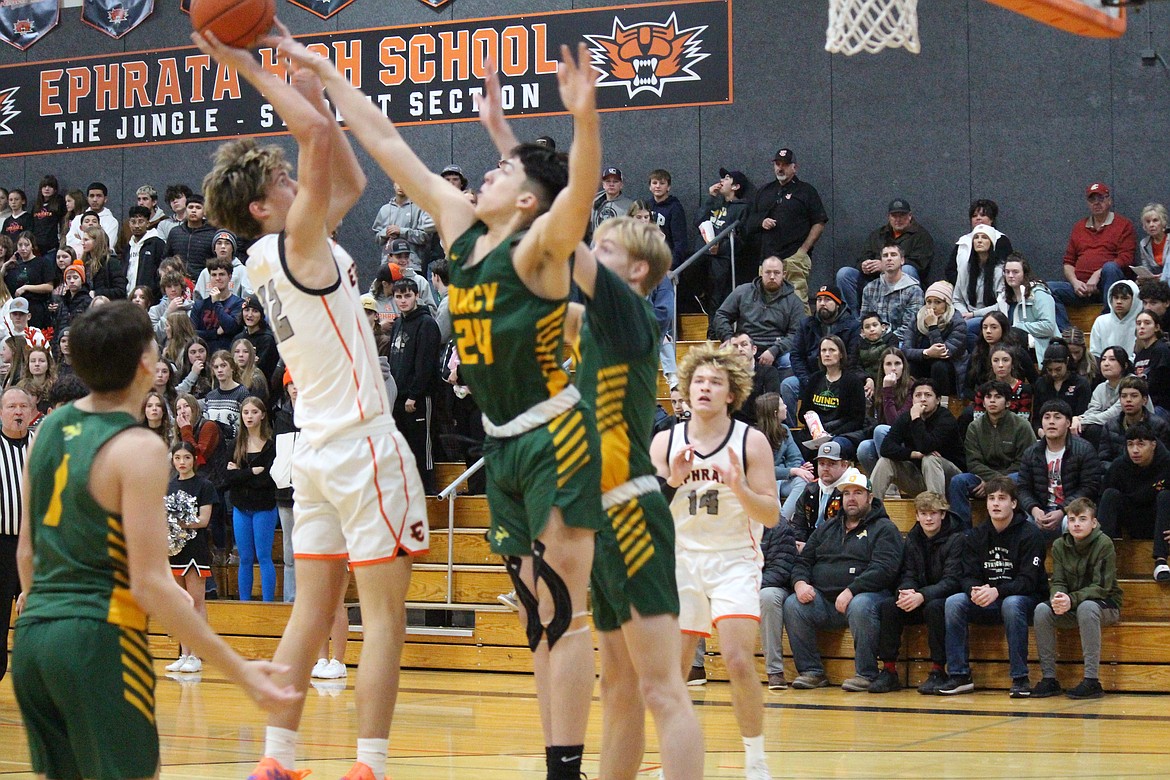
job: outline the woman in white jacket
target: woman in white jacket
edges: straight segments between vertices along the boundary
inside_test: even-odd
[[[1054,297],[1044,282],[1033,272],[1024,256],[1018,253],[1011,253],[1003,264],[1004,291],[1001,297],[1000,309],[1009,317],[1012,327],[1027,333],[1035,354],[1037,364],[1041,364],[1050,341],[1059,335],[1056,317],[1056,305]]]
[[[954,291],[952,301],[955,310],[967,320],[981,321],[984,315],[997,308],[999,298],[1004,292],[1003,265],[1000,254],[996,251],[1000,242],[1007,242],[1006,237],[992,226],[979,224],[968,234],[960,238],[956,243]],[[968,350],[972,349],[979,329],[968,327]]]
[[[1148,203],[1141,212],[1141,225],[1146,234],[1139,242],[1135,268],[1144,268],[1151,275],[1170,282],[1170,241],[1167,241],[1167,231],[1170,220],[1166,207],[1160,203]]]

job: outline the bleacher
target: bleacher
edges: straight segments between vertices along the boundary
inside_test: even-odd
[[[431,552],[416,562],[408,597],[408,607],[419,613],[465,612],[464,628],[453,630],[418,628],[409,630],[402,664],[407,668],[531,673],[532,662],[518,618],[497,602],[497,596],[512,589],[500,558],[491,554],[485,536],[489,511],[484,496],[456,496],[453,529],[448,531],[448,502],[435,498],[427,498],[431,532]],[[1124,595],[1121,624],[1104,630],[1100,679],[1107,690],[1133,692],[1170,690],[1170,589],[1152,581],[1152,542],[1125,540],[1118,543],[1118,568]],[[211,622],[238,650],[254,656],[271,656],[291,608],[287,605],[214,601],[208,603]],[[1007,648],[1002,627],[971,626],[971,659],[977,686],[1002,689],[1008,685]],[[829,679],[838,682],[853,674],[852,641],[847,631],[822,633],[820,645]],[[925,627],[906,630],[899,668],[906,682],[917,684],[930,669]],[[1079,637],[1075,631],[1061,631],[1059,637],[1059,678],[1065,686],[1075,685],[1081,677]],[[678,354],[705,337],[706,317],[683,314]],[[915,523],[911,499],[886,499],[889,516],[906,533]],[[727,679],[715,636],[708,644],[707,675],[716,682]],[[154,635],[151,646],[159,658],[174,658],[178,647],[166,636]],[[226,567],[217,572],[222,597],[235,591],[235,567]],[[464,469],[463,464],[441,464],[436,482],[446,486]],[[1096,308],[1069,311],[1073,322],[1088,333]],[[354,632],[347,651],[346,663],[355,664],[360,654],[361,634]],[[1034,640],[1030,650],[1034,680],[1039,674]],[[790,680],[795,673],[787,644],[784,658]],[[281,544],[278,533],[274,551],[279,573]],[[761,680],[765,679],[762,655],[756,650]],[[356,591],[351,583],[348,600],[356,603]],[[448,580],[448,548],[452,551],[450,584]],[[256,573],[254,598],[259,598],[259,577]],[[660,396],[667,395],[660,383]]]

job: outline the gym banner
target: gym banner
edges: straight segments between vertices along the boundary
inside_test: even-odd
[[[394,122],[405,125],[477,120],[473,98],[482,91],[485,59],[499,63],[504,111],[511,116],[546,116],[564,113],[556,83],[560,44],[587,43],[598,73],[598,103],[603,112],[729,103],[733,100],[730,28],[731,0],[696,0],[567,11],[297,36],[313,50],[327,57]],[[185,47],[0,66],[0,156],[222,139],[240,135],[274,135],[286,132],[274,109],[232,71],[192,47]],[[259,49],[261,64],[277,73],[285,72],[271,48]]]
[[[6,43],[22,51],[26,50],[38,41],[47,33],[58,25],[60,16],[59,0],[4,0],[0,5],[0,35]]]
[[[82,19],[84,23],[97,29],[115,39],[122,37],[146,20],[154,12],[154,0],[83,0]]]
[[[328,19],[353,2],[353,0],[288,0],[291,4],[308,11],[323,19]]]

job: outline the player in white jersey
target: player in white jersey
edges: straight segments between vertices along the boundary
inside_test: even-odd
[[[680,386],[693,412],[690,420],[658,434],[652,442],[651,457],[664,482],[676,528],[676,571],[680,600],[679,626],[683,633],[682,674],[689,668],[700,636],[710,636],[713,624],[718,626],[721,650],[731,682],[733,708],[745,747],[745,776],[751,780],[770,778],[764,748],[762,687],[755,667],[754,650],[759,627],[762,556],[759,543],[763,526],[775,526],[780,516],[771,447],[763,433],[731,418],[752,391],[751,368],[733,348],[706,344],[691,349],[679,365]]]
[[[250,139],[223,144],[203,184],[208,212],[216,223],[243,237],[260,237],[249,252],[248,268],[285,363],[300,392],[294,416],[302,431],[294,466],[294,546],[298,572],[297,599],[274,658],[291,669],[287,681],[303,692],[347,582],[347,561],[359,587],[364,637],[356,693],[358,717],[357,759],[344,778],[374,780],[384,776],[389,732],[398,686],[399,665],[405,632],[405,599],[413,556],[427,551],[429,542],[422,485],[411,452],[395,426],[377,358],[373,335],[363,312],[353,260],[328,237],[361,194],[366,182],[353,152],[322,97],[322,86],[316,75],[289,62],[292,84],[264,70],[250,53],[195,34],[197,46],[250,81],[276,109],[299,145],[299,182],[293,179],[280,147],[259,147]],[[257,780],[298,780],[308,772],[292,770],[303,701],[270,716],[263,757],[251,776]],[[279,36],[264,43],[294,45],[282,25]]]

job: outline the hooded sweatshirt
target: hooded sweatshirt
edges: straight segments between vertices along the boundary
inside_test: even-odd
[[[1153,527],[1152,510],[1160,492],[1170,486],[1170,451],[1160,442],[1155,445],[1153,460],[1148,466],[1142,467],[1134,463],[1128,454],[1113,461],[1106,473],[1104,486],[1120,491],[1124,498],[1127,510],[1142,510],[1151,517],[1142,524]]]
[[[1110,302],[1110,311],[1097,317],[1092,328],[1089,342],[1090,352],[1095,358],[1099,358],[1104,350],[1111,346],[1122,346],[1132,357],[1136,339],[1136,319],[1142,310],[1142,303],[1138,296],[1138,286],[1134,281],[1122,280],[1111,286],[1106,297]],[[1113,290],[1120,285],[1125,285],[1131,290],[1133,298],[1130,310],[1124,317],[1119,317],[1114,313],[1111,302]]]
[[[967,536],[967,550],[964,556],[966,566],[962,582],[962,593],[980,585],[990,585],[998,589],[1000,602],[1006,597],[1016,595],[1030,596],[1038,601],[1046,600],[1049,595],[1045,568],[1046,542],[1042,532],[1034,525],[1026,520],[1023,511],[1017,511],[1003,532],[997,531],[991,519],[974,528]]]
[[[776,359],[790,351],[798,329],[805,316],[805,306],[789,282],[784,281],[778,291],[770,293],[764,289],[762,279],[757,278],[752,282],[737,286],[723,302],[715,314],[713,323],[716,337],[721,341],[731,338],[738,328],[749,334],[759,349],[768,349]]]
[[[891,591],[897,581],[904,546],[901,532],[889,518],[880,498],[872,497],[870,510],[854,530],[845,530],[843,513],[829,520],[813,531],[793,568],[792,582],[803,581],[812,585],[827,599],[833,600],[848,587],[854,594]]]
[[[667,244],[671,250],[672,258],[671,269],[676,268],[687,259],[689,254],[687,250],[687,234],[688,228],[684,209],[679,199],[671,193],[661,202],[656,202],[653,198],[649,199],[650,210],[658,226],[663,230]]]
[[[1063,593],[1068,595],[1071,602],[1070,611],[1075,613],[1078,606],[1084,601],[1096,601],[1105,607],[1120,608],[1122,601],[1122,591],[1118,584],[1116,552],[1113,541],[1099,527],[1093,529],[1087,537],[1077,541],[1067,531],[1052,544],[1053,571],[1050,586],[1050,594]]]
[[[961,313],[969,313],[975,318],[980,318],[996,308],[998,297],[1003,293],[1003,261],[1013,248],[1005,235],[993,227],[985,225],[977,225],[972,231],[957,240],[951,263],[954,268],[954,287],[953,302],[955,309]],[[980,233],[985,234],[991,239],[992,245],[987,263],[993,264],[992,291],[985,290],[983,267],[977,269],[975,297],[969,295],[969,283],[971,274],[970,261],[974,236]]]
[[[959,592],[961,577],[963,573],[963,555],[965,548],[965,536],[962,522],[953,512],[947,511],[943,518],[940,530],[932,537],[927,536],[920,524],[915,525],[906,536],[899,589],[916,591],[923,595],[927,601],[944,598]]]
[[[882,321],[887,324],[895,335],[899,344],[906,344],[916,326],[917,314],[924,304],[924,295],[921,285],[904,272],[896,282],[890,284],[883,275],[868,283],[863,290],[861,312],[876,312]]]

